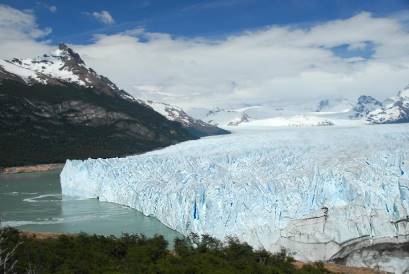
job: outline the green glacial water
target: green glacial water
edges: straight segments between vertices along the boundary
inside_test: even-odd
[[[156,219],[151,217],[147,217],[135,210],[124,206],[100,201],[96,199],[76,200],[69,197],[62,197],[59,176],[60,171],[52,171],[39,173],[0,175],[0,210],[1,226],[12,226],[22,230],[52,232],[61,232],[74,233],[83,232],[94,234],[114,235],[119,236],[123,233],[141,233],[147,236],[152,236],[156,234],[161,234],[171,243],[175,237],[183,237],[178,233],[165,226]]]

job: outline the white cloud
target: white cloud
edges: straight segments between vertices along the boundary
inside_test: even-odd
[[[317,24],[308,28],[290,26],[272,26],[261,29],[228,36],[219,40],[200,38],[173,37],[165,33],[152,33],[142,29],[129,30],[112,35],[96,35],[94,43],[86,45],[73,45],[87,63],[97,71],[107,76],[121,87],[138,97],[160,100],[185,107],[210,107],[244,103],[256,103],[264,101],[286,100],[329,97],[353,97],[363,94],[373,95],[381,99],[394,94],[409,83],[409,31],[401,19],[407,17],[376,17],[364,12],[347,19],[331,21]],[[35,24],[35,18],[30,12],[12,11],[11,19],[4,15],[5,5],[0,8],[0,37],[0,55],[24,56],[36,49],[48,49],[48,44],[36,41],[48,33],[40,28]],[[348,52],[365,51],[367,45],[371,45],[372,56],[368,59],[362,56],[340,57],[333,52],[332,48],[343,46]],[[24,41],[22,45],[14,42],[5,52],[5,45],[11,41]],[[19,36],[13,40],[12,36]],[[29,48],[26,43],[31,43]],[[2,34],[8,29],[8,33]]]
[[[53,13],[55,13],[57,11],[57,7],[53,5],[48,5],[46,6],[49,11]]]
[[[89,13],[85,13],[88,15],[92,17],[98,21],[104,24],[113,24],[115,23],[114,19],[111,14],[107,11],[105,10],[99,11],[101,12],[96,11]]]
[[[353,97],[366,93],[382,98],[392,95],[409,83],[409,32],[396,18],[377,18],[368,13],[361,13],[348,19],[323,23],[307,28],[274,26],[255,31],[246,32],[216,41],[203,38],[183,38],[161,33],[152,33],[141,30],[113,35],[98,35],[94,44],[85,46],[76,46],[87,62],[101,72],[109,76],[125,89],[137,96],[170,102],[187,107],[196,106],[210,106],[287,99],[285,100],[325,97]],[[350,50],[362,50],[367,43],[373,45],[373,56],[368,59],[359,56],[344,58],[337,56],[331,48],[345,45]],[[154,91],[145,87],[155,87]]]
[[[29,57],[35,55],[41,54],[50,50],[49,45],[45,42],[38,41],[44,39],[52,32],[51,28],[41,28],[37,25],[35,15],[30,11],[22,11],[0,4],[0,58],[10,58],[18,56],[23,57]]]
[[[46,2],[40,1],[38,1],[37,4],[38,5],[46,9],[50,12],[53,13],[57,12],[57,7],[55,5],[51,5]]]

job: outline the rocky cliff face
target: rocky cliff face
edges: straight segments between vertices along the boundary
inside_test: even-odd
[[[0,61],[0,167],[46,163],[63,162],[67,159],[80,159],[102,157],[113,157],[138,153],[173,144],[178,142],[197,138],[177,122],[170,121],[160,114],[120,89],[107,78],[98,74],[84,63],[80,56],[64,45],[60,45],[59,49],[51,55],[47,55],[34,59]]]

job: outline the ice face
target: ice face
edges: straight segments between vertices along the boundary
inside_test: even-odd
[[[82,198],[98,197],[102,200],[126,205],[157,218],[166,225],[186,235],[192,232],[211,235],[221,239],[227,236],[236,236],[254,246],[277,252],[282,246],[293,252],[296,258],[308,260],[328,260],[347,244],[356,239],[391,239],[408,234],[409,180],[409,127],[405,125],[375,125],[359,127],[303,128],[278,129],[266,131],[253,130],[181,143],[164,149],[125,158],[100,159],[81,161],[67,161],[61,175],[62,195],[78,196]]]

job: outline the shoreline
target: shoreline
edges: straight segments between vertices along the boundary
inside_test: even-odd
[[[30,165],[26,166],[6,167],[0,168],[0,174],[11,174],[30,173],[43,172],[55,170],[59,169],[63,169],[64,163],[53,163],[51,164],[46,164]]]

